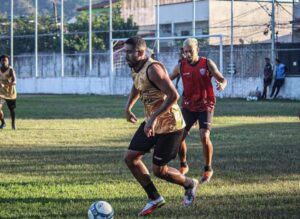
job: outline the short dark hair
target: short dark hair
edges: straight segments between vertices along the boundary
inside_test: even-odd
[[[270,60],[270,58],[266,57],[265,56],[265,60],[271,61]]]
[[[135,49],[145,48],[146,50],[147,45],[146,47],[146,43],[145,41],[142,37],[138,36],[133,36],[135,37],[131,37],[126,40],[125,43],[126,44],[132,45],[134,48]]]
[[[5,58],[10,59],[10,56],[6,54],[4,54],[0,56],[0,60],[4,59]]]
[[[280,63],[280,59],[279,58],[275,58],[275,61],[279,63]]]

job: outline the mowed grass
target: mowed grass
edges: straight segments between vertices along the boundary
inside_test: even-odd
[[[136,218],[137,213],[142,209],[147,200],[145,193],[132,176],[122,160],[132,136],[138,126],[127,123],[123,117],[127,97],[119,96],[35,95],[20,95],[17,104],[17,131],[11,131],[8,111],[6,109],[7,127],[0,132],[0,218],[87,218],[88,207],[96,200],[106,200],[115,208],[115,218]],[[194,205],[188,208],[182,207],[183,188],[152,177],[158,189],[167,201],[166,205],[152,214],[149,218],[300,218],[300,121],[296,115],[300,107],[300,102],[287,100],[250,102],[240,99],[220,99],[217,104],[211,137],[214,145],[214,175],[210,184],[198,187],[198,196]],[[193,129],[188,137],[188,160],[191,168],[188,176],[199,178],[202,170],[202,149],[200,145],[197,129]],[[140,102],[134,109],[141,123],[144,114]],[[151,155],[146,155],[145,163],[151,170]],[[169,164],[178,168],[177,158]]]

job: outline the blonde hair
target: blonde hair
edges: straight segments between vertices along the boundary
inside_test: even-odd
[[[187,39],[183,42],[183,46],[191,46],[193,48],[198,48],[198,43],[197,39],[193,38],[189,38]]]

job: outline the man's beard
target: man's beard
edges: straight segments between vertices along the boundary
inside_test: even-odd
[[[3,65],[2,63],[1,68],[6,69],[10,68],[9,67],[9,65]]]
[[[134,63],[129,61],[128,59],[127,62],[127,63],[130,68],[134,68],[134,67],[138,66],[139,62],[134,62]]]

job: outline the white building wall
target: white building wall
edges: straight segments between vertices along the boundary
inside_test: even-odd
[[[18,79],[17,86],[17,90],[18,94],[31,94],[35,93],[40,94],[97,94],[102,95],[121,94],[119,95],[127,94],[130,92],[132,84],[132,79],[128,77],[119,78],[116,80],[114,80],[109,77],[103,77],[99,78],[91,77],[67,77],[63,78],[45,78],[41,79],[29,78],[24,78]]]
[[[132,79],[129,77],[125,77],[112,79],[108,77],[99,78],[89,77],[80,77],[76,78],[54,78],[36,79],[34,78],[18,79],[17,90],[19,94],[30,94],[34,93],[43,94],[87,94],[110,95],[114,94],[121,95],[125,95],[129,94],[132,86]],[[263,78],[235,78],[233,81],[233,88],[230,80],[226,89],[221,93],[216,90],[216,96],[229,97],[246,97],[251,91],[255,91],[257,85],[261,91]],[[283,98],[300,100],[300,77],[287,77],[284,85],[281,89],[278,96]],[[180,86],[179,90],[180,94],[182,90]]]

